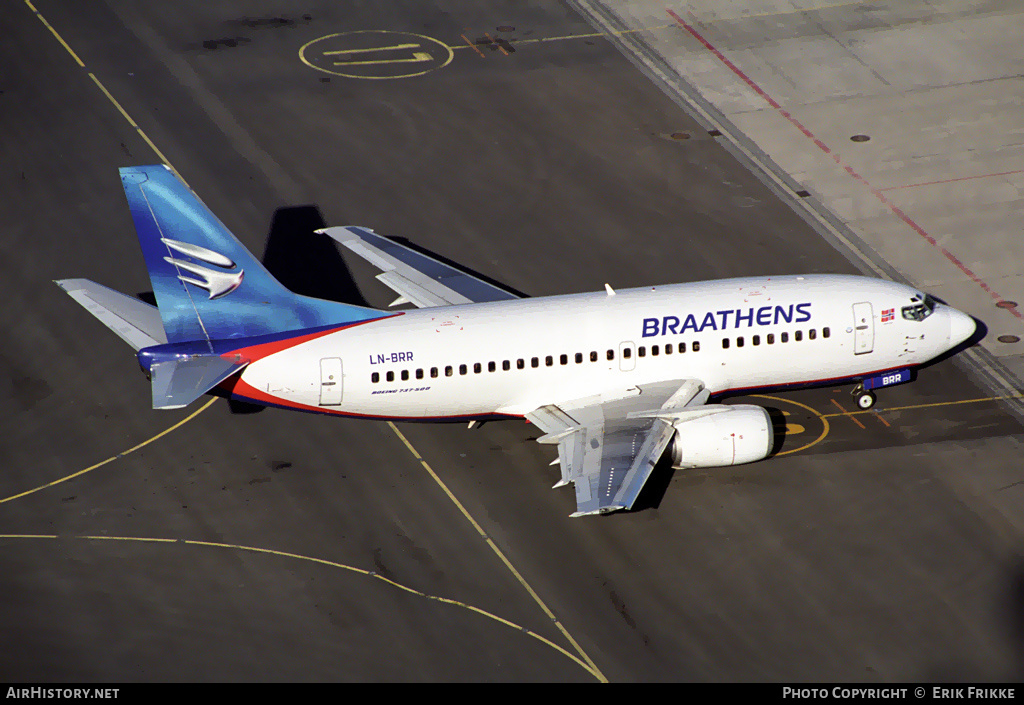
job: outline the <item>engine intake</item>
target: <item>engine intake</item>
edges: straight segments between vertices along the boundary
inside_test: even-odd
[[[774,441],[774,432],[771,419],[766,409],[752,405],[720,406],[722,411],[693,419],[678,421],[675,425],[676,431],[671,448],[673,468],[721,467],[753,462],[765,458],[771,451]]]

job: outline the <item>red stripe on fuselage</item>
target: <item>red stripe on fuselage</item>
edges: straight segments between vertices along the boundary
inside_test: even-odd
[[[334,333],[361,325],[404,315],[404,311],[394,314],[343,325],[333,328],[298,335],[264,343],[239,348],[220,355],[226,359],[235,360],[239,356],[251,363],[262,359],[268,356],[303,343]]]

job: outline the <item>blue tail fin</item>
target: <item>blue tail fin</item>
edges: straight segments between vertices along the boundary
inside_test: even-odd
[[[121,178],[169,343],[249,337],[287,331],[366,320],[382,315],[373,309],[297,295],[282,286],[179,178],[164,165],[120,168]]]

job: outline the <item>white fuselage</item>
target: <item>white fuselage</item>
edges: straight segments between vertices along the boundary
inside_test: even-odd
[[[546,404],[613,394],[659,381],[694,379],[702,381],[713,395],[742,390],[804,385],[859,378],[887,370],[916,367],[950,348],[950,308],[940,305],[924,320],[905,320],[900,312],[918,292],[911,287],[869,278],[833,275],[733,279],[603,292],[404,311],[321,335],[255,359],[244,371],[235,395],[260,402],[325,413],[409,419],[475,418],[496,414],[520,416]]]

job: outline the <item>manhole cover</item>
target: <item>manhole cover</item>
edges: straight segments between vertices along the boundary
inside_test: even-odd
[[[691,135],[685,132],[678,132],[670,134],[673,140],[685,140],[690,139]]]
[[[859,134],[851,136],[851,141],[858,142],[866,142],[870,140],[870,137],[867,135]]]
[[[1005,309],[1017,308],[1018,304],[1014,301],[1010,301],[1005,300],[997,302],[996,306]]]
[[[1016,343],[1020,341],[1019,337],[1015,335],[1002,335],[997,338],[998,341],[1004,343]]]

